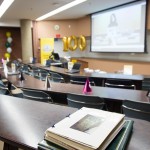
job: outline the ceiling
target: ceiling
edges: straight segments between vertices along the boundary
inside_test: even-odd
[[[49,12],[66,4],[73,1],[74,0],[15,0],[14,2],[0,19],[0,21],[15,20],[25,19],[34,20],[39,17]],[[45,20],[56,20],[73,19],[80,18],[92,13],[105,9],[126,3],[133,1],[135,0],[87,0],[87,1],[74,7],[67,10],[51,17],[52,18],[48,18]],[[0,0],[0,5],[1,3],[4,0]]]

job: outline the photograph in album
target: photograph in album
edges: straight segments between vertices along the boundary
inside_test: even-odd
[[[57,123],[52,127],[48,128],[45,133],[45,140],[49,141],[68,149],[80,149],[91,150],[100,149],[102,150],[106,148],[119,132],[122,128],[125,122],[123,114],[114,113],[101,110],[97,109],[83,107],[74,113]]]
[[[102,118],[90,115],[87,115],[84,117],[72,126],[70,128],[83,132],[87,133],[91,133],[95,131],[96,131],[96,130],[104,120],[104,118]]]

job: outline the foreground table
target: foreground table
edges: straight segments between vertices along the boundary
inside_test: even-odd
[[[13,145],[13,149],[17,149],[17,147],[19,147],[25,149],[37,149],[37,145],[39,141],[41,141],[44,137],[44,133],[47,128],[53,125],[64,118],[71,113],[72,113],[77,110],[76,109],[58,105],[50,104],[39,102],[28,100],[13,97],[0,95],[0,140],[4,141],[5,143],[4,149],[11,149]]]
[[[37,145],[44,137],[44,133],[47,128],[53,125],[64,118],[71,113],[75,112],[77,109],[68,107],[45,103],[22,99],[8,96],[0,95],[0,140],[4,141],[5,142],[4,146],[4,150],[17,150],[18,147],[23,148],[21,149],[35,150],[37,149]],[[145,121],[136,119],[132,119],[134,120],[134,124],[133,133],[129,142],[127,149],[130,150],[149,150],[150,144],[150,122]],[[132,118],[128,118],[126,119],[130,119]]]

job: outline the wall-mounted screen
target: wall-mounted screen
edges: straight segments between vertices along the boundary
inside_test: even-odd
[[[122,5],[105,10],[95,13],[91,15],[91,51],[94,52],[145,52],[145,41],[146,35],[145,37],[146,27],[146,0],[142,0],[138,1],[134,1],[134,2],[123,5]]]

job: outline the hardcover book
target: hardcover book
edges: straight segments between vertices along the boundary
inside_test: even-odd
[[[127,142],[128,142],[132,133],[133,125],[134,121],[130,120],[125,120],[125,123],[123,127],[117,135],[108,146],[106,149],[107,150],[114,150],[112,149],[118,150],[122,150],[126,149]],[[42,141],[38,143],[38,149],[41,150],[66,150],[66,148],[64,148],[51,142],[44,139]]]
[[[93,150],[98,149],[102,150],[105,149],[119,132],[122,128],[125,122],[123,114],[114,113],[96,109],[83,107],[79,110],[64,119],[56,124],[52,127],[48,128],[45,133],[45,138],[46,140],[61,146],[65,148],[70,150],[73,149],[79,149]]]

